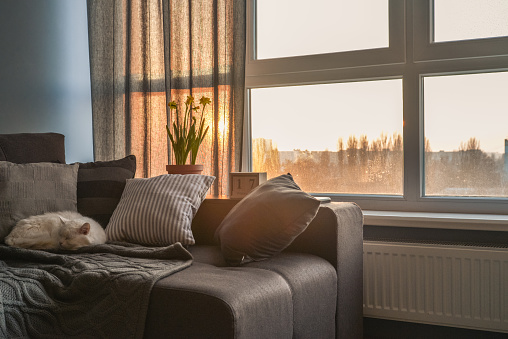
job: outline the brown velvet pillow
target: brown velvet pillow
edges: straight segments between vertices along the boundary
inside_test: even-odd
[[[297,236],[304,231],[317,213],[320,203],[317,199],[302,191],[294,181],[291,175],[287,174],[269,180],[256,188],[238,203],[225,218],[216,230],[215,237],[220,244],[222,253],[226,261],[231,265],[239,265],[251,261],[256,261],[266,259],[280,252],[292,243]]]

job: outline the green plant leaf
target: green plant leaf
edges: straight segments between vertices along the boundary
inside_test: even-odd
[[[178,109],[176,102],[172,101],[168,104],[170,111],[173,110],[176,112],[176,118],[172,125],[173,133],[167,124],[166,126],[166,130],[170,140],[176,164],[185,164],[190,153],[190,163],[195,164],[196,158],[200,147],[209,129],[208,125],[204,130],[204,115],[205,107],[211,102],[209,98],[203,96],[200,101],[201,106],[201,116],[198,123],[197,119],[193,116],[193,112],[197,112],[200,108],[194,104],[194,98],[191,96],[187,96],[184,113],[182,119],[180,119]]]

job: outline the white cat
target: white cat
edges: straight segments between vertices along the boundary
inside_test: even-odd
[[[106,235],[104,230],[97,222],[90,218],[84,216],[77,212],[66,211],[60,212],[52,212],[40,215],[33,216],[20,220],[14,227],[5,239],[5,243],[10,246],[33,249],[60,249],[73,250],[85,246],[97,244],[102,244],[106,242]]]

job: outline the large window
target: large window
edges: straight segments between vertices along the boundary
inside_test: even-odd
[[[508,0],[418,0],[310,1],[302,0],[284,1],[250,0],[246,79],[249,106],[246,130],[250,133],[244,148],[250,156],[243,170],[266,171],[270,177],[291,171],[300,187],[309,192],[330,196],[336,201],[355,201],[364,209],[412,211],[486,213],[505,213],[508,206],[508,128],[508,78]]]
[[[402,80],[396,79],[328,84],[251,89],[252,135],[252,155],[254,171],[266,171],[270,177],[289,172],[295,177],[302,189],[311,192],[337,192],[357,194],[375,194],[403,195],[402,116]]]

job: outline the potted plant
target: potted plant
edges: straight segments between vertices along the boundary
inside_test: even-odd
[[[171,113],[175,112],[176,118],[172,125],[172,132],[168,125],[166,125],[167,133],[171,143],[175,159],[175,165],[167,165],[166,168],[169,174],[200,174],[203,169],[203,165],[196,165],[195,163],[199,148],[205,137],[209,128],[204,126],[204,113],[206,106],[210,103],[210,99],[204,96],[200,98],[201,109],[201,116],[198,123],[196,117],[193,116],[193,112],[199,112],[200,106],[195,106],[193,97],[188,95],[185,105],[184,113],[182,119],[180,116],[178,106],[174,100],[168,103]],[[190,164],[186,164],[189,156],[190,154]]]

